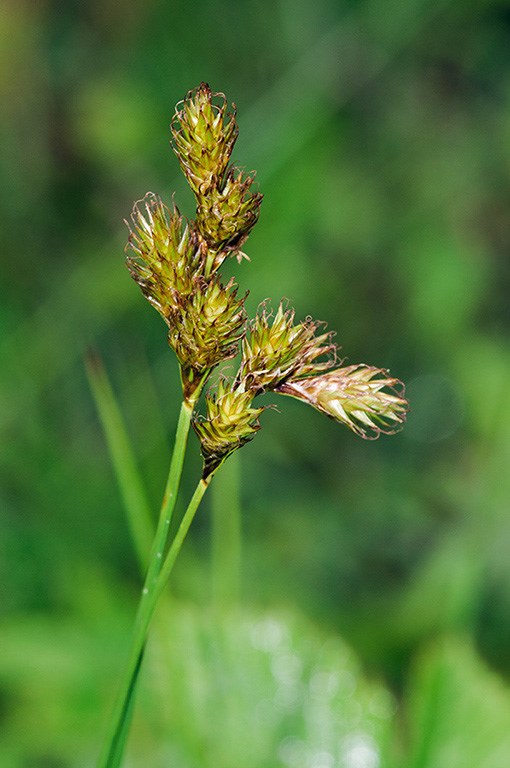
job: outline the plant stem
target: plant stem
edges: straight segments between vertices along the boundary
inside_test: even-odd
[[[211,474],[206,480],[201,479],[196,488],[193,496],[183,517],[178,530],[169,550],[154,588],[153,593],[148,603],[149,608],[152,612],[158,599],[161,594],[175,562],[200,502],[212,478]]]
[[[193,405],[183,401],[181,408],[167,482],[160,512],[158,524],[153,543],[137,616],[135,631],[142,618],[144,605],[148,600],[160,572],[174,508],[181,475],[188,433],[190,427]],[[118,746],[126,742],[128,729],[125,720],[130,718],[133,708],[129,703],[134,694],[138,672],[143,656],[143,646],[139,651],[135,666],[131,658],[126,672],[114,705],[99,765],[110,768],[121,763],[114,761]]]
[[[146,581],[146,586],[143,591],[138,610],[130,654],[103,750],[97,768],[116,768],[120,766],[127,737],[126,721],[132,710],[132,699],[144,653],[148,628],[157,603],[172,569],[190,525],[211,478],[209,477],[207,481],[201,480],[198,485],[185,513],[166,557],[156,576],[149,581],[149,572]]]
[[[152,587],[160,572],[163,559],[163,554],[169,534],[171,519],[174,509],[181,476],[187,439],[189,431],[193,409],[193,405],[183,401],[180,412],[175,441],[168,477],[155,536],[151,552],[147,574],[142,594],[142,599],[151,592]]]

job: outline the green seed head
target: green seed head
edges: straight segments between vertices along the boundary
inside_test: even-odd
[[[220,93],[212,93],[210,87],[203,82],[198,88],[189,92],[184,100],[177,105],[172,125],[173,148],[189,184],[195,195],[207,195],[211,188],[220,185],[226,171],[238,133],[238,129],[235,122],[235,105],[232,114],[226,112],[227,103],[225,96]]]
[[[158,196],[148,193],[140,203],[135,204],[131,218],[132,222],[127,249],[126,262],[131,275],[139,285],[144,295],[167,322],[179,299],[193,291],[195,278],[204,265],[204,252],[193,226],[180,214],[176,206],[171,214]]]
[[[318,359],[335,352],[336,347],[331,342],[331,333],[315,335],[320,324],[309,319],[294,325],[294,310],[286,308],[282,301],[271,323],[271,314],[267,312],[263,304],[251,326],[250,332],[243,341],[243,356],[239,377],[244,383],[244,388],[252,388],[256,393],[267,390],[273,390],[291,378],[295,379],[305,376],[322,373],[334,364],[334,356],[317,363]]]
[[[203,83],[177,105],[172,125],[172,145],[197,202],[196,221],[189,223],[174,206],[171,213],[152,192],[134,207],[126,261],[132,276],[169,326],[168,340],[179,361],[185,401],[194,405],[209,374],[217,365],[236,356],[242,340],[242,358],[238,374],[232,384],[220,384],[217,394],[207,397],[207,420],[195,419],[195,429],[201,441],[205,465],[204,477],[208,477],[232,452],[252,438],[259,428],[258,417],[262,409],[251,408],[253,397],[268,390],[299,398],[364,437],[375,438],[382,432],[392,434],[404,423],[408,407],[402,383],[383,370],[361,364],[332,370],[337,352],[330,333],[317,333],[321,324],[309,318],[295,324],[295,312],[282,302],[274,316],[262,304],[254,321],[247,327],[244,299],[238,299],[233,280],[224,287],[217,272],[227,255],[245,256],[241,250],[259,216],[262,194],[253,190],[254,176],[229,165],[238,130],[235,120],[235,105],[229,114],[225,96]]]
[[[201,442],[201,450],[204,460],[204,479],[211,475],[232,453],[252,439],[260,427],[258,417],[265,408],[252,408],[253,392],[243,391],[222,380],[218,386],[217,394],[210,394],[206,395],[207,419],[194,417],[193,427]]]
[[[197,211],[197,228],[209,247],[218,252],[213,265],[213,271],[219,267],[226,256],[233,253],[239,254],[240,249],[248,237],[258,218],[263,195],[258,192],[252,192],[251,187],[254,180],[253,176],[243,176],[243,172],[236,168],[231,168],[226,177],[224,185],[220,188],[212,187],[208,196],[199,196]]]
[[[235,121],[235,106],[232,114],[226,112],[226,100],[223,94],[213,93],[207,84],[202,83],[200,87],[188,93],[185,100],[177,105],[172,127],[173,139],[173,148],[197,201],[197,228],[209,251],[204,274],[209,275],[217,270],[227,255],[235,254],[241,259],[240,250],[258,218],[262,195],[258,192],[252,192],[253,175],[244,176],[241,170],[233,167],[227,170],[238,131]]]
[[[246,296],[237,300],[237,290],[232,279],[225,288],[219,281],[219,276],[207,281],[199,279],[195,283],[195,291],[188,296],[178,299],[169,319],[170,330],[168,334],[169,344],[175,351],[181,367],[181,373],[185,395],[189,397],[199,382],[203,382],[205,376],[218,364],[235,356],[238,351],[238,344],[245,332],[246,315],[244,307]]]
[[[292,396],[308,403],[331,418],[344,424],[357,434],[365,438],[376,439],[381,433],[392,434],[400,430],[408,411],[408,402],[404,396],[404,385],[397,379],[389,377],[388,371],[360,364],[334,370],[313,377],[287,381],[275,391]]]

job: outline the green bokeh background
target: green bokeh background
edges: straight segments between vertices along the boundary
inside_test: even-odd
[[[165,695],[155,702],[147,679],[132,737],[130,764],[149,768],[245,765],[298,768],[404,766],[408,768],[506,768],[510,763],[510,470],[510,300],[510,9],[503,0],[407,0],[226,1],[93,0],[60,2],[5,0],[0,11],[0,200],[2,209],[0,303],[0,762],[8,768],[71,768],[93,764],[126,652],[140,582],[118,489],[84,370],[83,355],[90,346],[99,349],[120,403],[154,510],[162,494],[180,397],[178,375],[160,319],[141,296],[123,265],[126,225],[133,202],[152,189],[193,217],[193,201],[168,142],[173,105],[203,80],[237,104],[240,133],[233,159],[248,170],[255,168],[264,199],[261,218],[245,247],[252,261],[225,265],[248,296],[250,315],[262,299],[290,298],[298,316],[326,320],[348,360],[384,367],[406,382],[412,410],[404,432],[370,444],[297,402],[281,398],[262,418],[263,429],[239,456],[243,543],[240,619],[217,629],[244,675],[239,688],[270,685],[275,675],[243,660],[246,616],[279,616],[307,660],[322,637],[348,644],[359,687],[376,685],[395,702],[385,736],[372,731],[380,752],[367,748],[316,759],[288,738],[307,743],[292,718],[271,731],[266,750],[249,762],[241,752],[210,749],[194,704],[165,713]],[[180,653],[204,681],[217,639],[207,620],[211,600],[210,501],[205,501],[174,575],[173,604],[161,628],[178,677]],[[200,466],[198,446],[192,435],[179,510],[193,489]],[[230,723],[235,743],[248,726],[224,715],[210,737],[220,745]],[[236,710],[250,712],[250,700]]]

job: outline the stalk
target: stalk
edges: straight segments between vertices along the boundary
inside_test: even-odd
[[[116,768],[120,765],[127,738],[127,729],[126,724],[132,711],[134,693],[140,668],[143,658],[149,625],[159,598],[170,574],[197,509],[210,481],[210,476],[207,481],[201,479],[190,502],[166,557],[150,589],[146,592],[144,588],[137,615],[129,659],[125,671],[105,745],[97,768]]]
[[[166,486],[150,557],[146,580],[144,586],[142,597],[148,594],[161,569],[161,565],[170,527],[171,520],[174,509],[181,476],[187,440],[195,400],[189,404],[183,401],[178,422],[174,447]]]
[[[201,500],[211,481],[213,475],[209,475],[206,480],[201,479],[196,488],[193,496],[183,517],[176,535],[171,545],[162,567],[148,604],[148,610],[150,610],[151,614],[170,574],[181,547]]]
[[[129,724],[133,710],[133,700],[139,671],[143,658],[146,628],[140,643],[141,627],[148,625],[154,606],[150,610],[147,620],[145,610],[150,601],[162,567],[163,559],[182,471],[186,445],[192,416],[194,401],[190,403],[183,401],[181,408],[167,482],[143,588],[135,625],[135,634],[130,656],[111,716],[98,768],[112,768],[119,766],[129,730]]]

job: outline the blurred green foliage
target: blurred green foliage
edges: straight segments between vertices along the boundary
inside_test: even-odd
[[[140,580],[120,497],[84,370],[83,355],[90,345],[99,349],[115,388],[153,508],[159,507],[180,397],[177,371],[166,344],[164,327],[123,269],[124,224],[133,202],[151,188],[192,216],[193,203],[169,146],[169,124],[174,104],[203,79],[237,104],[240,135],[234,154],[237,163],[256,169],[264,199],[260,221],[246,246],[252,262],[225,266],[249,294],[249,312],[264,298],[290,297],[298,314],[326,320],[351,361],[386,367],[407,383],[412,412],[401,435],[366,443],[297,402],[276,399],[280,412],[265,412],[261,433],[240,455],[243,526],[242,599],[246,611],[218,627],[200,614],[211,598],[209,507],[204,503],[174,576],[175,605],[167,619],[169,669],[176,679],[161,698],[143,693],[132,741],[132,765],[226,768],[229,764],[364,768],[399,764],[410,768],[507,768],[510,758],[510,617],[510,429],[509,380],[510,14],[505,1],[337,0],[259,2],[155,0],[40,2],[5,0],[0,11],[0,136],[1,274],[0,287],[0,539],[1,545],[0,763],[12,768],[58,768],[93,764],[127,644]],[[383,734],[364,722],[340,748],[346,721],[330,708],[321,716],[301,698],[294,721],[256,707],[257,698],[272,698],[278,678],[268,661],[247,657],[251,606],[287,617],[307,685],[324,636],[342,636],[397,707]],[[233,687],[239,720],[208,709],[220,664]],[[192,436],[180,510],[194,485],[201,462]],[[235,744],[251,727],[264,732],[251,763]],[[313,739],[305,729],[321,717],[335,744]],[[194,703],[188,682],[205,687]],[[371,686],[349,667],[361,692]],[[176,689],[184,704],[180,715],[171,696]],[[156,660],[148,666],[146,686],[157,673]],[[343,660],[326,661],[341,677]],[[242,721],[262,712],[267,724]]]

